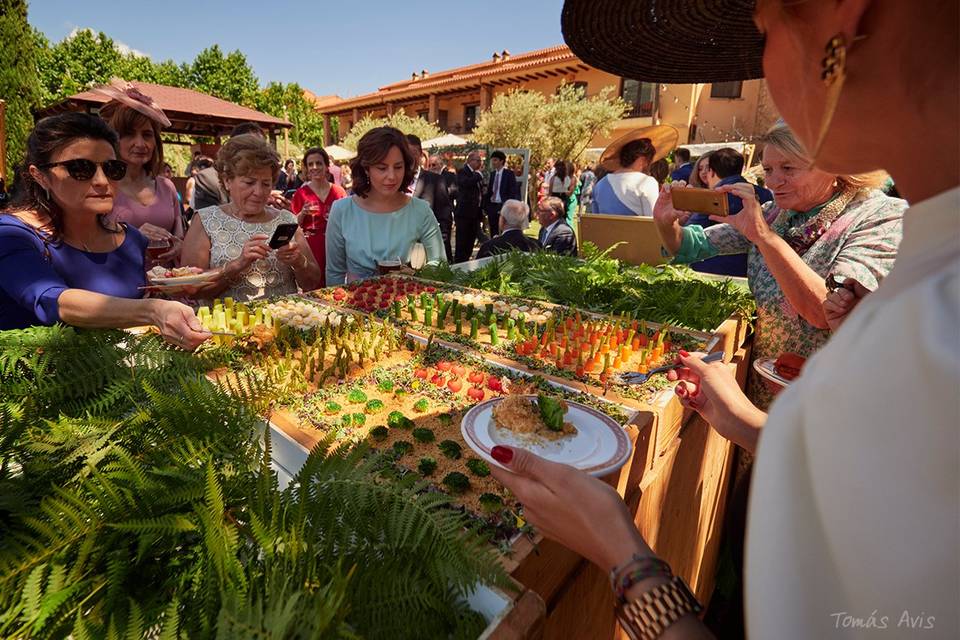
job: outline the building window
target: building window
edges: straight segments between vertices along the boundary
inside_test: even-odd
[[[475,129],[479,105],[475,104],[473,105],[466,105],[464,109],[464,131],[468,133]]]
[[[438,110],[438,121],[437,125],[442,131],[446,132],[448,125],[448,110]]]
[[[653,83],[643,82],[623,77],[622,82],[620,96],[628,105],[631,110],[627,113],[627,117],[648,117],[653,115],[655,106],[657,84]]]
[[[710,97],[713,98],[722,98],[733,99],[740,98],[742,93],[742,81],[731,81],[727,82],[712,83]]]
[[[429,115],[429,110],[421,110],[416,112],[416,116],[425,120],[427,120]]]

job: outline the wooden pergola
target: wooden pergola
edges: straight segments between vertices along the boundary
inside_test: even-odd
[[[171,122],[171,126],[164,129],[165,134],[212,137],[219,146],[222,137],[227,136],[236,125],[246,122],[253,122],[259,124],[275,144],[278,134],[293,127],[289,121],[190,89],[133,81],[133,85],[143,93],[150,96],[164,112]],[[36,119],[69,111],[83,111],[95,113],[109,101],[107,97],[92,91],[84,91],[35,112]]]

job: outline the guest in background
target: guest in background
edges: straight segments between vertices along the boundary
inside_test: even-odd
[[[457,170],[454,163],[452,153],[448,152],[443,155],[443,161],[444,165],[440,173],[446,187],[450,202],[455,212],[456,211],[458,190],[457,185]]]
[[[678,147],[674,152],[674,159],[676,166],[670,174],[671,181],[675,182],[680,181],[689,182],[693,166],[691,162],[691,155],[689,149]]]
[[[275,189],[283,193],[296,190],[302,186],[303,182],[297,170],[295,159],[290,158],[286,162],[283,169],[277,179]]]
[[[330,181],[334,184],[342,187],[342,171],[341,167],[334,162],[328,164],[328,169],[332,180]],[[305,174],[308,173],[306,167],[304,167],[305,175],[306,180],[309,180],[309,176]]]
[[[596,173],[594,171],[594,165],[591,163],[586,166],[585,170],[581,173],[580,182],[579,211],[591,211],[591,205],[592,191],[597,179]]]
[[[549,197],[559,198],[562,202],[565,210],[573,189],[573,181],[570,175],[570,163],[563,160],[558,160],[553,164],[554,172],[552,176],[549,180]]]
[[[658,187],[663,184],[670,173],[669,170],[669,165],[666,159],[662,158],[651,164],[649,170],[649,175],[657,181]]]
[[[451,243],[451,233],[453,222],[453,208],[450,202],[445,183],[439,174],[425,170],[422,165],[418,165],[411,185],[408,189],[409,194],[426,202],[435,216],[441,231],[444,247],[448,262],[452,262],[453,258]],[[409,151],[412,156],[418,159],[422,157],[421,141],[419,137],[409,133],[406,137]]]
[[[329,214],[334,202],[347,196],[341,186],[331,183],[329,171],[330,163],[329,154],[320,146],[307,149],[304,154],[303,163],[308,181],[299,188],[292,198],[292,210],[297,216],[297,220],[318,265],[325,265],[325,239]],[[325,266],[321,270],[321,282],[319,286],[325,286]]]
[[[115,79],[109,84],[95,90],[113,99],[100,110],[101,115],[119,135],[119,157],[128,164],[126,174],[118,184],[113,204],[112,220],[127,223],[135,227],[153,243],[164,243],[168,249],[157,257],[161,263],[173,264],[178,260],[185,231],[181,209],[175,187],[171,181],[160,174],[164,166],[161,127],[170,126],[170,122],[153,100],[128,83]]]
[[[183,348],[192,349],[209,337],[188,306],[168,300],[144,299],[146,238],[131,224],[110,220],[119,181],[123,179],[127,164],[117,158],[118,135],[103,119],[84,113],[70,112],[40,120],[27,140],[26,160],[19,174],[11,210],[0,215],[0,330],[61,323],[87,328],[123,328],[141,325],[157,325],[164,339]]]
[[[206,169],[213,167],[214,161],[210,158],[206,156],[197,156],[191,164],[191,172],[186,182],[184,190],[184,197],[187,204],[186,217],[189,222],[196,210],[195,196],[196,188],[196,178],[197,174]]]
[[[219,174],[215,166],[212,164],[197,173],[195,177],[195,187],[193,193],[193,202],[192,207],[196,211],[218,204],[222,205],[228,203],[229,195],[221,183]],[[262,128],[254,122],[244,122],[234,127],[230,134],[230,138],[246,134],[252,134],[264,139],[264,134]]]
[[[232,136],[219,151],[216,165],[222,184],[229,194],[229,202],[199,210],[190,226],[184,244],[182,264],[220,270],[219,275],[213,282],[198,288],[196,297],[208,299],[220,296],[228,296],[240,301],[312,290],[322,282],[321,268],[317,263],[302,231],[298,229],[289,244],[272,250],[267,243],[280,224],[296,223],[296,218],[291,212],[269,206],[280,168],[280,155],[261,137],[254,134]]]
[[[465,165],[457,172],[457,205],[455,213],[456,235],[455,262],[463,262],[470,259],[477,239],[480,233],[482,212],[481,207],[481,199],[483,176],[480,172],[481,160],[479,151],[471,151],[468,155]]]
[[[712,152],[707,152],[699,157],[693,164],[688,185],[697,188],[709,188],[707,178],[707,173],[709,169],[708,159]]]
[[[700,163],[700,174],[705,181],[707,188],[714,189],[725,185],[749,182],[742,175],[744,160],[743,155],[731,148],[722,148],[710,153],[706,161]],[[695,271],[740,277],[747,277],[747,253],[732,255],[719,255],[690,265]],[[682,224],[687,225],[698,225],[704,229],[716,224],[707,214],[694,213]],[[773,194],[767,189],[753,185],[757,200],[762,204],[773,201]],[[729,215],[737,215],[741,210],[743,205],[740,199],[727,194]]]
[[[334,202],[327,228],[326,247],[326,280],[328,287],[377,274],[377,260],[407,260],[413,245],[418,242],[424,246],[427,264],[436,264],[446,260],[440,227],[426,202],[406,194],[416,171],[416,164],[403,133],[394,127],[377,127],[367,132],[359,141],[356,156],[351,163],[354,182],[354,195]]]
[[[353,186],[352,172],[349,164],[345,163],[340,166],[341,172],[341,185],[346,192],[350,193]]]
[[[578,256],[576,236],[572,228],[565,222],[566,212],[563,201],[556,197],[550,197],[542,200],[538,203],[537,214],[541,229],[539,235],[539,241],[544,250],[563,255]]]
[[[521,201],[514,199],[510,199],[503,203],[500,213],[502,231],[500,235],[485,242],[480,248],[477,255],[477,259],[513,250],[528,252],[540,250],[541,246],[538,241],[525,235],[523,231],[529,226],[529,207]]]
[[[495,237],[499,232],[499,217],[501,208],[506,200],[519,198],[519,191],[515,175],[506,165],[506,156],[502,151],[496,150],[491,155],[492,171],[488,179],[484,201],[491,232]]]
[[[443,165],[440,157],[436,155],[433,155],[428,157],[427,168],[428,170],[439,175],[443,173]]]
[[[571,179],[571,192],[566,204],[566,220],[569,225],[573,225],[580,196],[580,172],[576,165],[571,162],[567,162],[568,174]]]
[[[675,145],[679,134],[675,128],[667,125],[655,125],[630,132],[610,144],[601,156],[600,163],[609,173],[598,181],[593,191],[593,213],[620,215],[651,216],[659,191],[659,184],[648,173],[652,164],[668,155]]]

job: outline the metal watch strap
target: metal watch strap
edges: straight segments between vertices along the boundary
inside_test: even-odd
[[[655,640],[671,625],[688,613],[700,614],[703,608],[680,577],[676,576],[670,582],[662,584],[632,600],[625,603],[617,608],[617,616],[623,629],[632,640]]]

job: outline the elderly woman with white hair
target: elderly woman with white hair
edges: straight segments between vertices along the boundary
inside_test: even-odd
[[[831,334],[823,306],[829,292],[825,280],[831,275],[840,281],[851,278],[873,291],[892,267],[902,235],[902,217],[908,203],[886,195],[879,190],[887,174],[836,175],[813,167],[809,155],[785,123],[779,122],[761,138],[765,184],[774,194],[774,203],[759,205],[752,184],[744,183],[717,188],[744,200],[743,212],[723,218],[710,218],[723,223],[706,228],[696,225],[680,226],[688,214],[673,209],[667,184],[653,211],[663,243],[677,263],[690,263],[717,256],[748,252],[748,282],[757,302],[758,317],[754,356],[758,358],[775,358],[786,351],[809,357],[825,344]],[[752,378],[748,396],[764,410],[773,398],[769,390],[757,378]]]
[[[504,202],[500,215],[501,234],[482,244],[476,258],[482,258],[515,250],[526,252],[537,251],[541,249],[541,245],[536,239],[526,236],[523,232],[529,225],[529,206],[519,200],[511,199]]]

